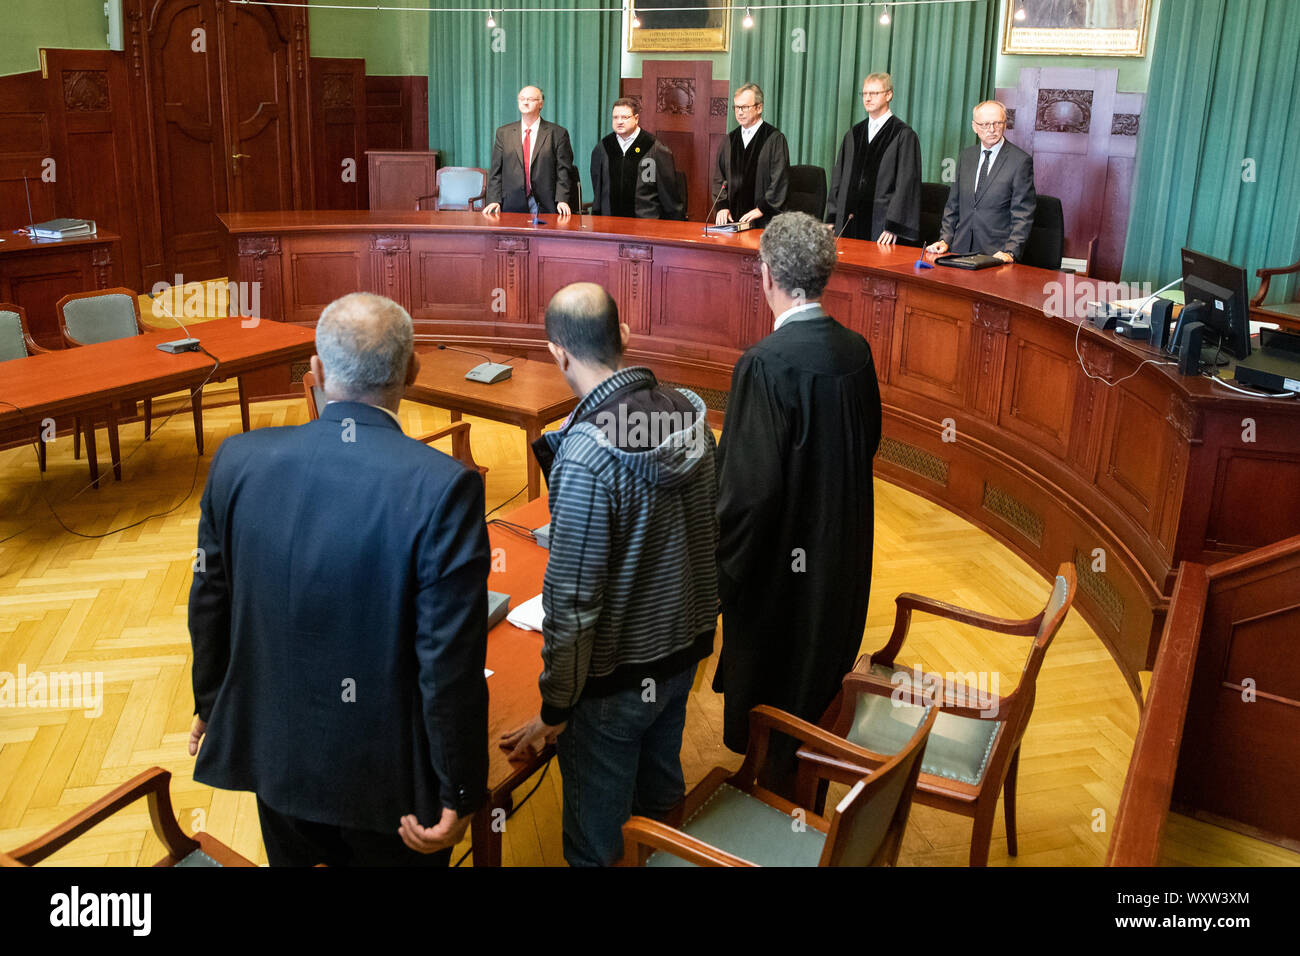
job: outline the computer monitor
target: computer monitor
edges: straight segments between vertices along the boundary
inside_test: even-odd
[[[1181,252],[1184,300],[1188,307],[1199,301],[1206,308],[1194,310],[1205,327],[1207,345],[1215,344],[1239,360],[1247,358],[1250,353],[1249,310],[1245,269],[1184,247]]]

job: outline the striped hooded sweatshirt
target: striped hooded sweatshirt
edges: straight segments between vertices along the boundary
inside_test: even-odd
[[[672,677],[712,653],[717,612],[717,544],[715,444],[703,401],[693,392],[660,386],[649,368],[629,367],[616,372],[589,391],[560,430],[542,435],[533,447],[547,475],[551,518],[550,551],[543,588],[544,632],[541,717],[549,726],[565,722],[578,699],[599,697]]]

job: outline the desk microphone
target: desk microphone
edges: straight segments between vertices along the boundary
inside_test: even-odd
[[[838,242],[841,237],[853,219],[855,214],[851,211],[846,218],[838,233],[834,237],[834,242],[836,247],[837,255],[842,255],[842,253],[838,247]]]
[[[707,235],[707,228],[712,223],[714,213],[723,193],[727,191],[727,182],[722,183],[712,206],[704,222],[705,230],[703,234]]]
[[[511,377],[513,369],[511,365],[495,362],[486,354],[443,344],[438,344],[439,350],[451,350],[473,355],[483,358],[487,361],[471,369],[465,376],[467,380],[484,384],[493,384],[507,380]]]
[[[172,354],[177,354],[188,351],[201,351],[199,339],[192,337],[180,319],[168,311],[159,312],[155,296],[150,292],[150,297],[154,302],[153,312],[155,316],[172,318],[187,336],[183,339],[160,343],[155,347],[160,350]]]

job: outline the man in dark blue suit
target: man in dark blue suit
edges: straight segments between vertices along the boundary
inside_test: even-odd
[[[189,613],[197,719],[190,740],[196,780],[221,789],[254,791],[271,865],[443,865],[487,793],[486,584],[490,561],[481,477],[453,459],[403,434],[395,412],[417,369],[410,317],[398,304],[378,296],[354,293],[327,306],[318,322],[311,366],[328,399],[319,420],[297,427],[261,429],[226,439],[213,460],[203,497]]]
[[[974,108],[972,127],[981,142],[962,151],[958,159],[957,178],[951,186],[940,229],[940,239],[925,248],[931,254],[951,252],[961,255],[976,253],[990,255],[1009,263],[1019,259],[1032,227],[1036,204],[1032,157],[1005,139],[1006,109],[999,101],[985,101]]]

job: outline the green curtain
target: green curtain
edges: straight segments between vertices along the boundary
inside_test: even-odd
[[[997,45],[998,0],[969,0],[962,2],[889,7],[891,23],[880,25],[881,6],[833,8],[803,7],[755,11],[753,28],[743,28],[744,7],[734,8],[730,81],[732,89],[754,81],[764,90],[764,118],[781,130],[789,141],[792,162],[819,165],[829,172],[845,131],[865,117],[860,94],[863,77],[872,72],[890,72],[895,92],[890,109],[917,132],[922,150],[922,175],[926,180],[941,181],[945,157],[954,160],[962,148],[976,141],[970,127],[970,112],[975,104],[994,95],[994,73]]]
[[[1300,94],[1300,5],[1291,0],[1182,0],[1162,5],[1152,61],[1151,78],[1137,150],[1134,198],[1129,220],[1122,273],[1124,280],[1163,284],[1181,274],[1180,247],[1187,246],[1246,267],[1249,295],[1256,291],[1255,269],[1283,266],[1300,259],[1300,113],[1294,106]],[[1271,285],[1270,302],[1294,298],[1296,279]]]
[[[430,15],[429,129],[431,147],[442,150],[447,164],[489,167],[495,128],[518,119],[516,96],[525,85],[540,86],[546,99],[541,117],[567,128],[586,199],[590,198],[589,153],[608,130],[610,107],[619,94],[621,13],[614,11],[598,12],[614,5],[604,0],[511,0],[510,7],[564,8],[564,12],[495,12],[496,30],[487,28],[487,8],[475,13],[444,12]]]

